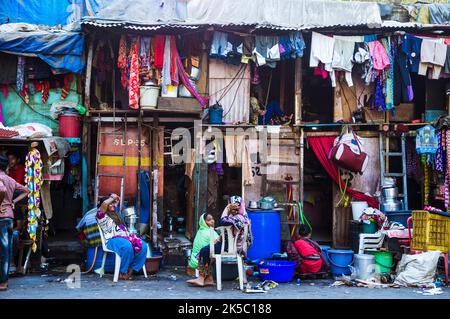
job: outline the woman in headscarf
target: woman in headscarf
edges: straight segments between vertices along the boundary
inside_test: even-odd
[[[209,248],[210,238],[210,233],[211,229],[214,229],[215,221],[213,216],[209,213],[205,213],[200,216],[199,223],[199,228],[196,235],[193,243],[193,247],[190,258],[189,263],[189,267],[193,269],[198,269],[198,264],[199,252],[203,247],[208,246]],[[214,239],[217,241],[218,235],[214,230]]]
[[[121,216],[116,212],[120,199],[117,194],[111,194],[110,196],[104,199],[100,200],[96,216],[97,221],[105,239],[107,248],[113,251],[121,257],[120,273],[119,278],[125,280],[130,280],[134,270],[137,272],[141,270],[146,260],[148,245],[134,234],[129,232]]]
[[[240,255],[245,255],[246,249],[244,249],[245,243],[248,248],[252,242],[251,225],[241,197],[237,196],[231,196],[229,203],[225,208],[220,218],[219,226],[233,226],[233,234],[237,240],[237,250]],[[210,245],[208,244],[200,250],[198,262],[199,276],[198,278],[189,280],[186,282],[192,285],[201,287],[215,284],[211,272]],[[227,241],[222,243],[220,236],[216,241],[214,247],[215,254],[220,254],[221,250],[223,244],[225,245],[225,251],[227,248]],[[246,226],[248,230],[247,236],[244,236]]]

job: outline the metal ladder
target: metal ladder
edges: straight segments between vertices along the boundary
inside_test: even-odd
[[[403,209],[408,211],[408,198],[407,183],[406,160],[406,138],[405,133],[402,133],[400,137],[395,136],[389,136],[389,133],[385,133],[381,132],[379,135],[379,145],[380,167],[380,184],[382,185],[385,177],[394,177],[396,178],[401,177],[403,186],[403,193],[397,196],[403,198]],[[402,172],[390,172],[389,167],[389,159],[393,157],[401,157],[402,165]],[[400,144],[401,152],[394,152],[390,151],[389,143],[390,139],[395,139],[399,140]]]
[[[110,152],[104,153],[100,153],[100,149],[102,137],[104,134],[116,136],[121,136],[124,143],[127,144],[127,120],[125,114],[125,118],[126,119],[122,120],[122,125],[118,128],[116,128],[116,121],[113,122],[113,132],[106,132],[102,131],[101,123],[102,123],[100,115],[98,119],[97,144],[96,164],[95,173],[95,203],[97,203],[99,197],[103,196],[107,196],[109,194],[99,194],[100,179],[103,177],[112,178],[121,178],[120,189],[120,212],[123,208],[123,202],[125,194],[126,161],[126,144],[123,148],[123,152],[121,153]],[[99,164],[102,156],[122,157],[122,173],[99,173]],[[120,133],[118,132],[123,131]]]

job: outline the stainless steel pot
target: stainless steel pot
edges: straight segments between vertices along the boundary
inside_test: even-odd
[[[264,197],[258,202],[259,208],[264,209],[271,209],[275,208],[276,204],[276,202],[274,198],[272,197]]]
[[[394,199],[398,197],[398,188],[396,187],[391,187],[387,188],[382,188],[383,196],[385,199]]]
[[[380,204],[380,207],[381,211],[386,212],[397,211],[402,210],[402,202],[398,200],[386,199]]]

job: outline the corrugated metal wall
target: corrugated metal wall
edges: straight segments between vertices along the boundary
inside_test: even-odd
[[[250,82],[250,66],[247,64],[245,71],[239,75],[229,89],[224,89],[231,83],[233,79],[239,71],[240,66],[231,65],[217,59],[209,59],[209,85],[210,105],[214,105],[218,101],[224,109],[224,113],[223,122],[226,123],[248,122],[249,118]],[[226,91],[226,94],[222,96]]]

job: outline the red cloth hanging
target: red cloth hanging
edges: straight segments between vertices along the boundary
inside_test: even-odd
[[[177,50],[175,38],[174,36],[171,36],[171,44],[170,48],[171,54],[171,65],[170,63],[171,71],[170,69],[172,85],[174,86],[178,86],[179,82],[179,76],[177,62],[178,51]]]
[[[160,69],[164,68],[163,67],[164,52],[165,40],[165,36],[163,35],[156,35],[154,38],[154,64],[155,68]]]
[[[331,136],[323,136],[319,137],[308,137],[307,139],[309,144],[313,150],[316,156],[324,168],[332,179],[339,185],[345,186],[345,182],[341,178],[339,174],[338,167],[333,163],[329,157],[329,154],[334,142],[335,137]],[[346,191],[351,197],[357,200],[366,201],[370,207],[378,209],[379,205],[378,201],[373,197],[364,194],[351,188],[347,188]]]
[[[139,88],[140,81],[139,76],[139,56],[140,40],[140,36],[137,36],[135,39],[131,49],[131,64],[130,68],[129,87],[129,107],[133,109],[139,109]]]

